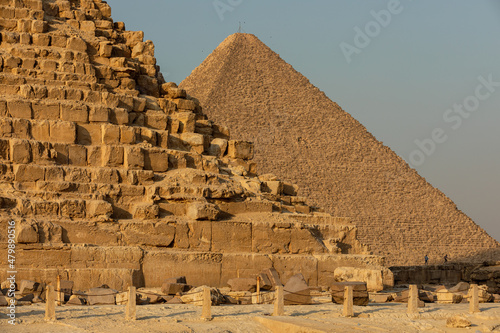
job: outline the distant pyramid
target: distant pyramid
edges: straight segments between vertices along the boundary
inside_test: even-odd
[[[440,261],[446,253],[455,260],[480,260],[490,258],[498,251],[500,244],[457,208],[451,200],[421,177],[390,149],[377,140],[360,124],[257,38],[253,35],[237,33],[226,38],[180,86],[199,99],[210,119],[229,127],[234,138],[255,141],[255,160],[261,173],[272,173],[283,179],[298,184],[306,196],[335,216],[349,216],[359,225],[359,239],[370,246],[375,253],[386,256],[389,265],[421,264],[425,254]]]

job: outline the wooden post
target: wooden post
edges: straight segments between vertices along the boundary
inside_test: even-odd
[[[352,317],[354,316],[353,305],[353,286],[345,286],[344,293],[343,315],[345,317]]]
[[[204,287],[203,290],[203,297],[202,314],[201,318],[204,320],[208,321],[213,319],[211,313],[211,295],[210,288],[208,287]]]
[[[257,300],[257,304],[260,304],[260,276],[257,276],[256,286]]]
[[[56,289],[57,287],[56,294],[56,302],[57,306],[61,306],[63,302],[64,298],[64,295],[61,290],[61,277],[59,274],[57,277],[57,282]]]
[[[136,287],[131,285],[128,289],[128,298],[126,306],[126,320],[136,320]]]
[[[418,311],[418,299],[419,301],[418,293],[418,289],[417,285],[410,285],[409,290],[408,306],[407,313],[411,314],[412,313],[417,313]]]
[[[283,286],[276,286],[275,289],[275,296],[274,309],[273,316],[283,316],[284,314],[284,293]]]
[[[54,288],[52,285],[48,285],[46,291],[46,296],[45,317],[45,321],[55,321],[56,319],[55,311],[56,301],[56,297],[55,293]]]
[[[479,307],[479,294],[478,285],[476,284],[471,284],[470,288],[469,297],[469,312],[471,313],[475,313],[480,312]]]

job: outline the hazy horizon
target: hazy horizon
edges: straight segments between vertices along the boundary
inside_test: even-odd
[[[500,226],[495,209],[500,197],[496,192],[500,189],[500,149],[497,144],[500,140],[498,105],[500,101],[500,72],[497,64],[500,53],[500,45],[489,40],[500,28],[500,3],[490,0],[471,2],[465,0],[421,1],[402,0],[376,1],[333,1],[319,0],[307,2],[294,0],[254,1],[234,0],[197,1],[107,0],[112,8],[114,21],[124,21],[128,30],[144,30],[146,39],[155,42],[157,60],[167,81],[181,82],[229,35],[238,31],[241,22],[242,32],[253,33],[274,51],[366,127],[368,131],[403,158],[433,185],[455,202],[459,208],[496,239],[500,241]]]

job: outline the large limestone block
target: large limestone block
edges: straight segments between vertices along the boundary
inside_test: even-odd
[[[140,245],[162,247],[167,247],[171,245],[174,239],[176,231],[175,225],[164,222],[149,223],[143,222],[138,223],[130,222],[130,223],[121,223],[121,234],[124,243],[128,245]]]
[[[318,272],[317,268],[318,264],[318,261],[316,257],[312,255],[283,255],[273,254],[269,256],[273,262],[273,266],[279,273],[282,281],[286,281],[294,275],[302,273],[307,284],[311,286],[317,286],[318,278]]]
[[[174,283],[164,282],[161,287],[161,290],[163,294],[170,295],[175,295],[189,290],[190,287],[187,284],[183,283]]]
[[[115,303],[115,296],[117,293],[117,291],[113,289],[109,288],[93,288],[88,290],[88,294],[87,299],[89,305],[114,305]]]
[[[372,269],[349,267],[337,267],[334,272],[334,279],[339,282],[355,281],[359,281],[366,282],[367,284],[368,291],[372,292],[381,291],[384,289],[384,275],[393,275],[389,270],[383,268],[377,269]],[[391,283],[394,285],[394,282]]]
[[[216,138],[211,141],[208,151],[209,154],[213,156],[222,157],[225,153],[227,149],[228,141],[224,139],[218,138]]]
[[[169,156],[166,150],[160,149],[148,149],[144,151],[144,169],[151,170],[155,172],[164,172],[168,170],[169,162]]]
[[[95,218],[99,219],[108,220],[111,216],[113,213],[113,208],[111,204],[110,203],[103,200],[88,200],[90,201],[86,201],[86,213],[88,218]]]
[[[287,253],[291,239],[291,227],[290,223],[276,223],[272,224],[266,223],[252,223],[252,236],[254,240],[252,245],[253,247],[252,251],[260,253]]]
[[[16,223],[16,243],[37,243],[39,240],[38,227],[36,223],[24,221],[23,221]]]
[[[231,158],[237,158],[241,159],[246,160],[252,159],[254,155],[254,148],[253,143],[247,141],[231,140],[228,143],[228,156]]]
[[[217,220],[219,215],[219,211],[215,205],[205,202],[195,202],[191,204],[187,207],[186,216],[191,219],[198,220]]]
[[[124,161],[124,149],[122,146],[106,145],[101,147],[101,156],[102,166],[113,167],[120,167],[123,165]]]
[[[303,275],[300,273],[290,277],[284,287],[284,299],[285,305],[306,305],[311,304],[312,299],[311,298],[309,286],[305,280]]]
[[[76,126],[73,122],[55,121],[51,121],[50,126],[50,132],[51,142],[63,143],[67,144],[71,144],[75,143],[76,137]]]
[[[159,206],[151,203],[140,203],[135,206],[134,214],[134,218],[137,219],[148,220],[157,218],[159,214]]]
[[[442,289],[437,291],[437,303],[450,304],[455,303],[459,303],[463,300],[463,295],[458,293],[453,293],[446,289]]]
[[[232,278],[227,281],[227,284],[231,287],[231,291],[244,291],[255,292],[256,290],[256,279],[250,278]]]
[[[72,50],[78,51],[81,52],[85,52],[87,49],[87,45],[85,41],[79,37],[71,37],[67,39],[67,43],[66,48]]]
[[[205,148],[205,139],[204,135],[196,133],[194,133],[186,132],[181,134],[181,138],[185,145],[191,146],[191,150],[197,153],[201,154],[204,152]]]
[[[192,285],[201,285],[204,283],[214,286],[219,286],[226,281],[220,282],[221,272],[222,254],[206,252],[194,252],[188,253],[184,252],[164,251],[149,251],[145,253],[142,266],[143,268],[145,287],[156,287],[162,284],[164,276],[186,276],[187,281]]]
[[[28,141],[27,140],[11,139],[10,142],[10,160],[15,163],[29,163],[31,160],[31,147]]]
[[[142,148],[140,147],[125,147],[124,156],[124,167],[130,170],[142,170],[144,167],[144,152]]]
[[[237,252],[251,252],[252,243],[251,224],[243,222],[226,222],[220,221],[212,225],[212,251],[232,253]]]
[[[330,288],[332,296],[332,302],[340,304],[344,304],[345,286],[353,286],[353,305],[364,306],[368,305],[369,301],[369,295],[367,290],[367,286],[365,282],[357,282],[351,281],[353,282],[336,282],[332,284]]]
[[[15,165],[14,168],[15,180],[19,182],[35,182],[40,180],[44,180],[45,169],[37,165],[31,165],[21,164],[19,165]]]
[[[31,104],[29,101],[19,100],[15,100],[11,101],[7,101],[7,108],[12,118],[32,119],[32,109]]]
[[[472,325],[471,321],[466,318],[463,316],[455,316],[448,318],[446,321],[446,326],[452,328],[468,328]]]
[[[75,199],[73,200],[69,199],[71,200],[64,200],[60,202],[60,209],[62,217],[77,218],[83,218],[86,216],[85,211],[85,202],[82,200]]]
[[[225,303],[225,297],[217,288],[211,287],[205,285],[190,290],[189,293],[181,297],[183,303],[200,306],[204,305],[203,304],[203,290],[206,288],[210,288],[211,302],[212,305],[219,305]]]

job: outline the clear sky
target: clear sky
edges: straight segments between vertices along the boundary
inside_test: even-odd
[[[144,30],[146,38],[155,42],[157,60],[167,81],[181,82],[229,35],[238,31],[240,21],[243,32],[254,34],[360,122],[377,138],[412,165],[421,175],[455,201],[457,206],[494,237],[500,241],[500,160],[500,44],[497,39],[500,28],[500,1],[496,0],[399,0],[308,0],[107,0],[113,10],[113,20],[125,22],[127,30]]]

